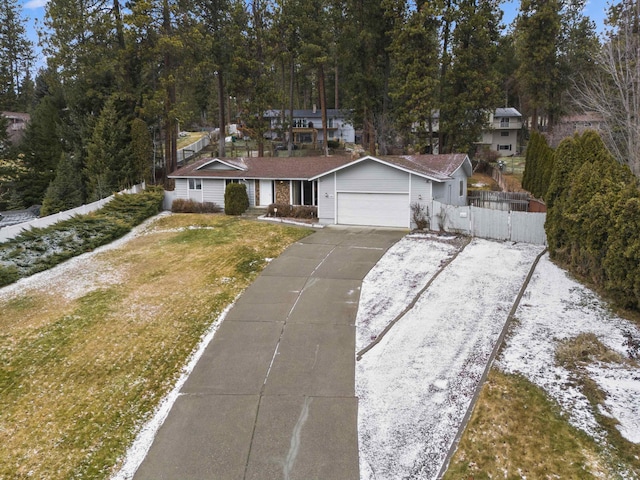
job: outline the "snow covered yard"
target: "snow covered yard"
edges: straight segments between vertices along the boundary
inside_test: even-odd
[[[600,413],[616,419],[619,423],[618,430],[629,442],[640,443],[640,371],[638,362],[630,359],[623,332],[628,331],[636,338],[640,338],[640,329],[632,323],[613,314],[593,292],[570,278],[545,255],[538,265],[515,316],[518,320],[506,342],[506,347],[498,358],[497,367],[508,373],[519,373],[543,389],[562,406],[571,423],[599,441],[605,440],[603,431],[597,421],[591,404],[580,388],[576,372],[566,368],[556,360],[558,346],[583,334],[594,334],[601,343],[619,356],[619,361],[590,361],[578,367],[579,374],[588,375],[605,394],[604,405],[600,405]]]
[[[503,243],[474,239],[438,276],[413,307],[356,365],[356,394],[359,398],[360,478],[436,478],[468,407],[510,310],[535,258],[543,248],[534,245]],[[358,348],[381,331],[383,323],[394,318],[456,250],[451,245],[445,246],[431,239],[408,236],[392,248],[364,279],[357,321]],[[384,321],[373,321],[380,316]]]

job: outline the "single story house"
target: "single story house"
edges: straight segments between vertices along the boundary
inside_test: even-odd
[[[265,207],[273,203],[317,206],[319,222],[323,224],[335,224],[381,226],[412,228],[411,204],[418,203],[430,209],[432,200],[451,205],[467,205],[467,181],[472,173],[471,162],[466,154],[442,155],[386,156],[367,156],[354,160],[348,157],[228,158],[206,158],[181,168],[169,175],[175,182],[175,198],[190,199],[200,202],[213,202],[224,207],[224,195],[227,183],[237,182],[246,184],[251,206]]]

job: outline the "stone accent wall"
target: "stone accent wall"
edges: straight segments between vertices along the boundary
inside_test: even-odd
[[[276,180],[275,183],[275,202],[283,204],[290,204],[290,182],[286,180]]]

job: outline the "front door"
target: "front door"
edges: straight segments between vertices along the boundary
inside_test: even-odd
[[[262,180],[262,178],[259,182],[259,190],[260,206],[267,206],[273,203],[273,180]]]

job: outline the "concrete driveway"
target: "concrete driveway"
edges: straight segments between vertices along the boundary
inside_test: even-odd
[[[406,230],[330,227],[319,231],[291,246],[278,258],[274,260],[242,295],[229,313],[189,378],[134,478],[138,480],[185,479],[291,479],[354,480],[359,479],[357,419],[358,400],[354,392],[355,352],[355,322],[362,280],[390,246],[406,234]]]

